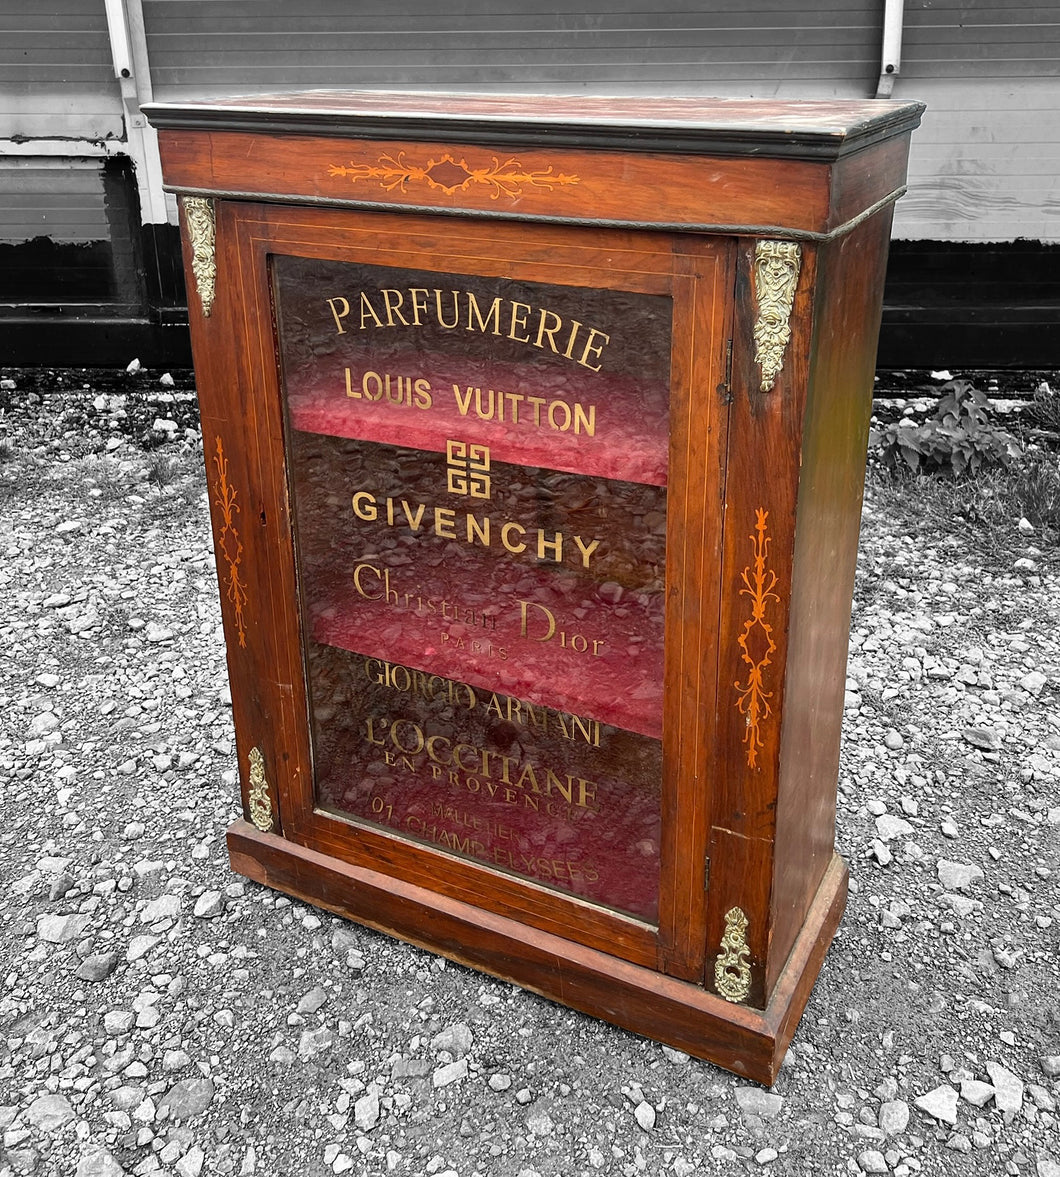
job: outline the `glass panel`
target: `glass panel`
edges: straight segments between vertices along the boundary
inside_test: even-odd
[[[273,273],[288,421],[288,452],[299,557],[317,803],[322,807],[653,922],[658,908],[666,497],[671,300],[667,297],[277,256]]]

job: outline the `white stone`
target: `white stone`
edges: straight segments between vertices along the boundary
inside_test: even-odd
[[[959,1096],[957,1090],[948,1084],[944,1084],[914,1100],[916,1106],[937,1120],[954,1126],[957,1121],[957,1108]]]
[[[303,1058],[312,1058],[331,1049],[335,1040],[335,1034],[325,1026],[313,1031],[303,1031],[300,1037],[298,1051],[299,1055]]]
[[[53,731],[59,727],[59,718],[50,710],[37,715],[30,723],[27,732],[27,738],[35,739]]]
[[[782,1096],[757,1088],[737,1086],[735,1090],[735,1096],[741,1111],[744,1115],[752,1115],[764,1120],[771,1119],[778,1115],[783,1106],[784,1100]]]
[[[531,1136],[538,1137],[550,1136],[555,1131],[555,1124],[545,1107],[537,1106],[527,1114],[526,1123]]]
[[[885,814],[876,818],[875,823],[878,838],[884,842],[889,842],[897,838],[911,835],[916,831],[910,822],[895,815]]]
[[[167,893],[147,903],[140,915],[140,922],[146,924],[155,923],[165,919],[177,918],[180,914],[181,904],[180,897],[171,893]]]
[[[197,898],[193,913],[196,918],[215,918],[224,912],[224,896],[219,890],[208,890]]]
[[[985,1067],[994,1089],[995,1106],[1003,1112],[1019,1113],[1023,1105],[1024,1093],[1024,1083],[1012,1072],[997,1062],[988,1062]]]
[[[468,1066],[466,1058],[454,1062],[436,1069],[433,1074],[432,1081],[435,1088],[440,1088],[465,1079],[468,1073]]]
[[[888,866],[893,860],[893,854],[885,843],[879,839],[875,839],[872,844],[871,851],[872,855],[881,866]]]
[[[74,1111],[68,1100],[60,1094],[46,1094],[37,1097],[25,1112],[25,1119],[41,1132],[53,1132],[74,1118]]]
[[[126,1171],[118,1162],[109,1151],[96,1145],[89,1145],[81,1156],[73,1177],[125,1177]]]
[[[104,1027],[109,1035],[120,1035],[128,1032],[134,1025],[136,1016],[132,1011],[122,1010],[108,1011],[104,1016]]]
[[[88,915],[48,915],[39,916],[37,924],[37,936],[48,943],[63,944],[80,939],[90,925],[91,921]]]
[[[126,951],[126,958],[129,963],[139,960],[154,948],[160,941],[161,937],[149,934],[145,934],[131,938]]]
[[[378,1093],[370,1091],[357,1100],[354,1106],[354,1122],[361,1131],[370,1131],[376,1127],[380,1118],[380,1103]]]
[[[656,1119],[656,1112],[654,1107],[645,1100],[641,1100],[636,1106],[634,1110],[634,1115],[640,1127],[645,1131],[650,1131],[655,1127]]]
[[[175,1167],[179,1177],[199,1177],[202,1171],[205,1157],[203,1150],[193,1145],[177,1163]]]
[[[937,871],[939,879],[947,891],[967,891],[971,885],[985,877],[982,869],[976,865],[961,863],[940,859],[937,864]]]
[[[889,1136],[898,1134],[905,1131],[909,1121],[910,1111],[908,1104],[901,1100],[892,1100],[882,1103],[878,1117],[878,1123],[881,1130]]]
[[[455,1058],[460,1059],[469,1052],[473,1043],[473,1036],[469,1027],[463,1023],[454,1023],[444,1029],[431,1039],[431,1050],[437,1052],[446,1051]]]
[[[991,1085],[979,1080],[972,1079],[962,1081],[960,1090],[961,1098],[978,1108],[984,1107],[995,1094],[995,1090]]]
[[[960,918],[967,918],[983,908],[982,902],[969,897],[947,892],[940,897],[940,902],[946,905]]]
[[[327,1001],[327,992],[321,986],[316,986],[304,995],[297,1004],[297,1012],[301,1014],[313,1014],[319,1011]]]

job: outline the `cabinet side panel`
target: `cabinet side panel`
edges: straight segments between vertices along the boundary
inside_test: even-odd
[[[768,999],[764,964],[772,952],[769,941],[769,885],[748,873],[759,869],[772,879],[772,846],[775,833],[781,720],[789,693],[785,677],[797,482],[814,284],[814,252],[808,247],[797,252],[798,266],[789,268],[791,312],[778,312],[791,336],[764,373],[756,341],[772,308],[768,281],[756,273],[756,241],[738,245],[721,586],[717,716],[718,740],[714,761],[707,927],[706,985],[713,990],[715,962],[731,910],[737,906],[748,920],[747,937],[753,976],[750,1001]]]
[[[819,250],[818,283],[796,520],[784,717],[781,734],[775,870],[772,903],[773,939],[769,963],[769,985],[778,977],[833,854],[836,784],[852,594],[863,488],[866,447],[885,264],[891,217],[889,208],[840,241]]]

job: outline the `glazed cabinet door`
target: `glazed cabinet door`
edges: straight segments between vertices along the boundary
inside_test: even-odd
[[[254,824],[316,850],[688,980],[704,976],[704,876],[716,688],[720,529],[727,419],[725,377],[734,249],[729,239],[219,201],[216,207],[216,278],[210,316],[192,315],[245,801]]]

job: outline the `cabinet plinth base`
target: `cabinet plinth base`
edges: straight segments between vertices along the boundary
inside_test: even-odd
[[[622,1027],[667,1044],[763,1084],[771,1085],[808,999],[845,905],[848,874],[844,860],[834,855],[765,1011],[727,1002],[704,989],[384,874],[349,864],[255,828],[243,820],[229,827],[228,846],[233,869],[250,879]]]

